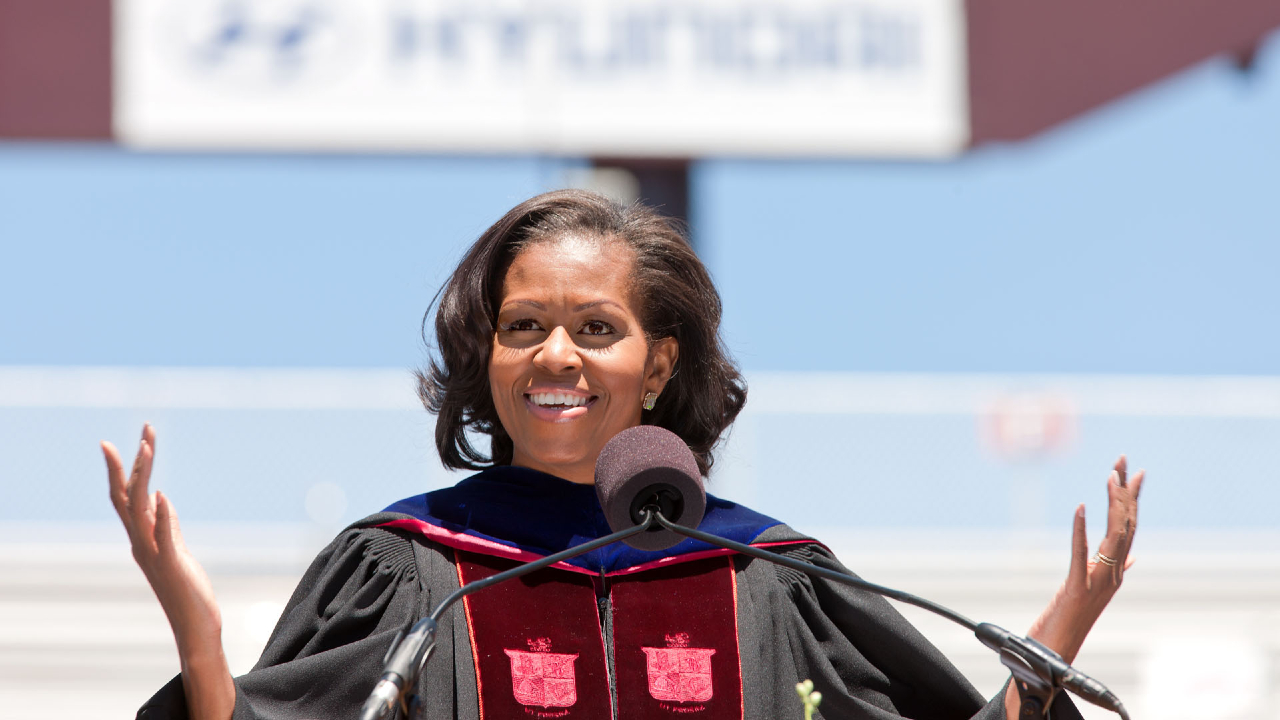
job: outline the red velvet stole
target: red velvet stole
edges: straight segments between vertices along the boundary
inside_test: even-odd
[[[618,720],[691,716],[700,720],[741,720],[743,711],[736,610],[736,584],[731,558],[722,556],[680,563],[606,579],[550,567],[464,598],[480,698],[480,716],[491,720],[524,717],[598,720],[612,715],[605,641],[601,629],[600,602],[606,595],[611,604]],[[457,550],[459,580],[465,585],[519,564],[507,559]]]

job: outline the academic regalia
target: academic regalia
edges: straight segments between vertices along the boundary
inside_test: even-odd
[[[687,539],[665,552],[642,551],[617,543],[469,596],[442,617],[436,647],[417,685],[417,715],[430,719],[531,718],[689,718],[696,720],[801,718],[804,712],[793,687],[807,677],[824,696],[817,716],[828,718],[1004,719],[1004,692],[987,702],[949,662],[881,597]],[[316,558],[299,583],[255,668],[237,680],[234,720],[355,717],[381,671],[384,655],[397,632],[465,583],[610,533],[593,488],[520,467],[491,468],[448,488],[404,500],[347,528]],[[848,573],[824,546],[773,519],[710,495],[701,530]],[[159,691],[137,714],[141,720],[187,717],[180,675]],[[1068,699],[1060,696],[1053,707],[1055,720],[1080,718]]]

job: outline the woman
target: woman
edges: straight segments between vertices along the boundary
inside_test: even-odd
[[[719,299],[704,267],[671,224],[644,207],[623,208],[596,194],[561,190],[521,203],[479,238],[441,292],[435,326],[440,355],[418,379],[426,408],[439,415],[436,443],[445,466],[481,471],[453,488],[407,499],[348,528],[318,557],[304,576],[254,670],[233,681],[222,653],[219,611],[207,577],[182,544],[175,511],[163,493],[147,494],[156,433],[147,425],[131,474],[126,476],[118,451],[105,442],[112,501],[130,535],[134,555],[158,596],[176,635],[182,672],[139,711],[142,718],[352,717],[373,685],[395,632],[463,583],[608,533],[591,485],[596,459],[607,440],[626,428],[650,423],[674,431],[690,446],[704,475],[713,463],[712,448],[745,403],[745,385],[718,340]],[[883,600],[742,556],[719,555],[690,539],[665,552],[648,553],[617,545],[472,596],[450,612],[417,689],[422,717],[436,718],[521,717],[800,717],[801,709],[790,687],[809,677],[825,695],[821,710],[828,718],[1015,718],[1020,704],[1012,687],[985,703],[949,663]],[[1088,560],[1083,505],[1076,512],[1069,575],[1029,633],[1070,661],[1121,582],[1134,532],[1141,471],[1128,480],[1122,457],[1109,478],[1108,532],[1093,560]],[[710,497],[703,528],[828,567],[841,568],[827,550],[776,521],[730,503]],[[1057,701],[1053,717],[1079,717],[1068,700]],[[488,452],[471,444],[476,432],[489,436]]]

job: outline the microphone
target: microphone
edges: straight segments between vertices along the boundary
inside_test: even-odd
[[[384,670],[378,682],[361,708],[360,720],[375,720],[391,717],[398,705],[404,705],[403,698],[412,688],[416,672],[425,663],[434,647],[437,622],[434,616],[419,620],[410,627],[399,629],[383,659]],[[408,717],[408,707],[404,706],[405,716]]]
[[[696,460],[686,444],[674,433],[656,426],[641,425],[619,432],[601,450],[595,468],[595,486],[600,503],[610,528],[616,531],[641,523],[644,508],[652,506],[658,513],[676,523],[682,522],[695,526],[700,523],[706,508],[705,490]],[[668,549],[685,539],[679,534],[653,524],[648,532],[632,536],[623,542],[637,549],[655,551]]]
[[[631,536],[623,541],[639,549],[658,550],[669,548],[688,537],[893,599],[933,612],[967,628],[986,646],[996,651],[1015,677],[1024,705],[1033,704],[1035,714],[1047,715],[1054,693],[1063,687],[1087,701],[1117,713],[1124,720],[1129,716],[1118,698],[1101,683],[1070,666],[1057,653],[1033,639],[1021,637],[995,625],[976,622],[941,605],[909,593],[882,586],[848,575],[732,541],[679,524],[682,520],[692,526],[700,524],[706,505],[705,489],[695,458],[682,438],[660,427],[643,425],[623,431],[610,440],[602,450],[596,465],[596,490],[610,528],[616,532],[639,527],[641,522],[657,521],[645,532]]]
[[[1083,699],[1127,717],[1125,710],[1116,695],[1098,681],[1080,672],[1064,661],[1058,653],[1029,637],[1020,637],[1000,627],[987,623],[980,623],[974,633],[982,643],[1000,654],[1002,663],[1009,667],[1015,678],[1032,686],[1043,685],[1049,688],[1062,686]]]

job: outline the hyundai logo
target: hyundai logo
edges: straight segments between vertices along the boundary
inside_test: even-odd
[[[340,0],[176,0],[169,3],[164,19],[169,52],[192,77],[247,90],[276,90],[333,82],[349,68],[367,39],[362,15]]]

